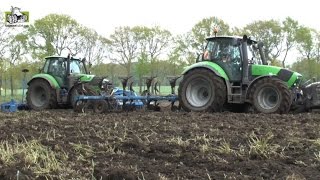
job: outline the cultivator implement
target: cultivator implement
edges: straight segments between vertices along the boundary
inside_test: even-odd
[[[168,77],[170,83],[171,89],[171,94],[165,96],[157,94],[161,91],[159,91],[159,83],[154,76],[146,78],[146,84],[147,88],[139,95],[134,91],[133,86],[133,81],[130,81],[132,76],[127,77],[120,77],[122,84],[122,89],[117,88],[113,88],[110,94],[94,95],[80,95],[76,98],[76,102],[74,107],[74,111],[79,112],[85,112],[91,109],[96,113],[103,113],[113,111],[130,111],[140,109],[145,109],[149,110],[160,111],[159,101],[166,101],[170,102],[172,112],[177,110],[180,108],[174,103],[178,101],[178,97],[175,93],[175,88],[177,79],[181,76],[174,76]],[[129,90],[125,89],[129,86]]]

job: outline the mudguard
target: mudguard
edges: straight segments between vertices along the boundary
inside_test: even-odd
[[[49,83],[52,88],[57,89],[59,88],[60,90],[60,86],[56,79],[52,76],[48,74],[37,74],[35,75],[34,75],[30,81],[29,80],[28,85],[33,81],[36,79],[44,79]]]
[[[182,73],[182,75],[183,75],[189,71],[196,68],[204,68],[209,69],[217,75],[221,77],[226,81],[229,81],[229,78],[225,72],[218,64],[212,62],[206,61],[202,61],[204,62],[199,62],[187,67]]]

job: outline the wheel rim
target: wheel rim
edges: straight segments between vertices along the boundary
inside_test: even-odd
[[[106,102],[104,101],[96,101],[98,102],[94,102],[94,111],[97,113],[103,113],[106,109]]]
[[[280,96],[278,92],[275,88],[271,87],[266,87],[261,89],[258,95],[258,102],[262,108],[270,110],[271,109],[275,108],[279,104]]]
[[[37,107],[42,107],[46,103],[48,98],[46,92],[46,90],[42,87],[39,86],[35,88],[34,93],[32,93],[31,97],[33,105]]]
[[[189,103],[191,105],[198,108],[205,106],[210,100],[214,95],[213,88],[210,87],[210,83],[207,79],[201,78],[196,78],[188,84],[186,91],[186,94],[187,100]]]

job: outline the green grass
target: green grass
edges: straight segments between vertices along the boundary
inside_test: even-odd
[[[21,102],[22,100],[22,93],[23,95],[22,91],[23,93],[22,89],[16,89],[13,91],[14,95],[12,97],[11,95],[11,91],[12,90],[8,89],[7,88],[6,93],[5,95],[5,90],[2,90],[1,93],[0,100],[0,104],[4,102],[7,102],[11,100],[12,99],[13,99],[18,102]],[[26,90],[24,90],[24,100],[25,102],[25,98]]]
[[[171,87],[169,86],[160,86],[160,89],[158,88],[160,92],[161,95],[166,95],[171,94]],[[139,92],[139,88],[138,86],[134,86],[133,89],[135,92]],[[142,87],[142,91],[146,89],[146,88],[147,87],[143,88],[145,87]],[[175,89],[176,95],[177,93],[177,86]]]

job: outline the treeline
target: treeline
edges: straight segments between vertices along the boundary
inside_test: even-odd
[[[197,57],[197,53],[201,53],[205,47],[205,38],[213,35],[213,29],[218,27],[220,35],[240,35],[247,34],[264,43],[266,58],[275,65],[292,68],[300,72],[307,78],[320,76],[318,70],[320,66],[320,31],[304,26],[297,21],[289,17],[281,21],[273,20],[255,21],[241,28],[231,27],[221,19],[214,17],[205,18],[198,22],[185,34],[173,35],[170,31],[157,26],[152,27],[140,26],[131,27],[125,26],[115,28],[109,37],[105,37],[99,34],[94,30],[84,26],[68,15],[50,14],[37,20],[27,28],[22,30],[4,26],[3,16],[0,16],[0,88],[21,88],[22,74],[21,69],[27,68],[31,71],[27,75],[28,80],[42,66],[44,57],[54,55],[66,56],[69,50],[78,57],[86,57],[87,61],[93,64],[91,70],[92,74],[107,76],[118,84],[117,76],[133,75],[140,85],[144,76],[157,76],[164,81],[166,75],[178,75],[186,65],[194,63]],[[293,56],[297,59],[287,59]],[[294,62],[289,67],[288,62]]]

